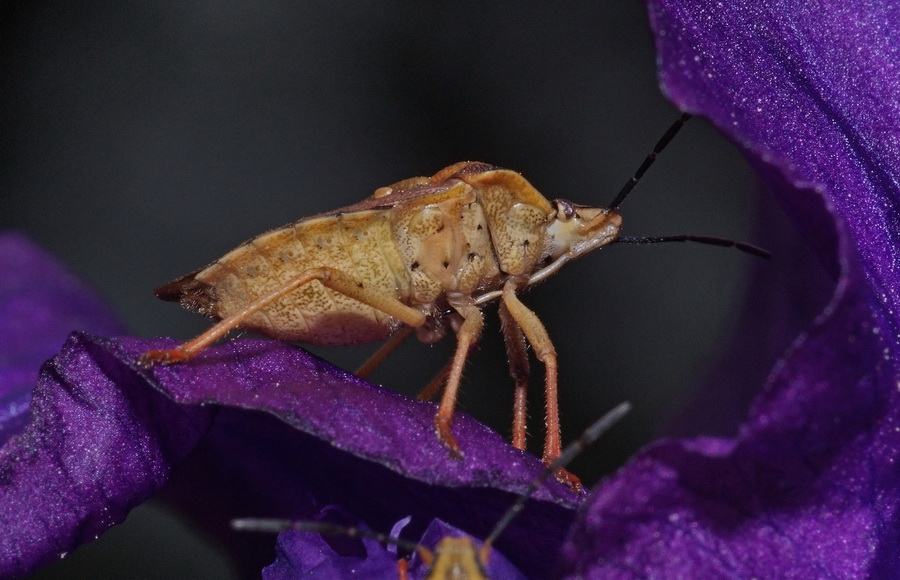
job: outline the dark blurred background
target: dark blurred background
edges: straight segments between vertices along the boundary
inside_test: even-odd
[[[153,297],[153,287],[212,261],[247,238],[295,219],[358,201],[379,187],[413,175],[429,175],[458,160],[481,160],[520,171],[547,197],[607,205],[678,113],[658,89],[653,48],[644,5],[633,0],[587,1],[565,3],[399,2],[290,2],[2,3],[2,173],[0,177],[0,226],[24,231],[97,289],[138,335],[189,338],[208,326],[202,318]],[[545,322],[560,356],[561,410],[566,441],[622,399],[634,402],[633,414],[572,467],[592,483],[658,435],[719,356],[740,309],[746,274],[754,259],[735,251],[674,243],[667,246],[613,246],[578,261],[523,297]],[[664,154],[622,208],[626,235],[704,234],[748,240],[756,191],[741,155],[702,120],[694,120]],[[151,506],[40,577],[87,575],[227,577],[228,569],[213,552],[170,533],[156,536],[157,521],[171,522],[172,514]],[[511,388],[494,308],[488,308],[486,335],[464,378],[461,407],[504,434],[510,430]],[[411,340],[372,379],[400,392],[416,393],[449,356],[453,341],[430,348]],[[538,452],[543,440],[542,367],[533,364],[531,445]],[[373,348],[312,349],[342,367],[353,369]],[[85,559],[88,573],[71,567]]]

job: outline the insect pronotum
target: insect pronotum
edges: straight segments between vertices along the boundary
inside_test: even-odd
[[[324,534],[368,537],[383,543],[391,543],[411,552],[416,552],[428,568],[428,579],[438,580],[456,578],[466,578],[472,580],[485,580],[489,578],[486,571],[493,544],[522,510],[533,494],[554,474],[563,468],[583,450],[599,438],[621,419],[631,408],[630,403],[624,402],[607,413],[587,428],[581,436],[567,446],[555,460],[548,465],[500,518],[479,549],[469,536],[442,538],[433,551],[418,544],[383,534],[357,528],[349,528],[325,522],[262,518],[240,518],[232,521],[232,528],[241,531],[268,532],[275,533],[290,529]],[[401,580],[406,580],[408,562],[401,559],[398,563],[398,572]]]
[[[522,303],[517,294],[553,274],[571,260],[614,242],[649,243],[668,241],[693,241],[729,245],[764,256],[765,252],[747,244],[698,236],[659,238],[619,238],[622,217],[615,211],[690,116],[685,113],[669,128],[609,207],[588,207],[562,199],[548,200],[518,173],[478,162],[460,162],[429,177],[411,178],[376,190],[372,196],[356,204],[307,218],[257,236],[207,266],[158,288],[155,295],[220,321],[204,333],[174,349],[148,352],[141,359],[145,364],[187,361],[237,327],[280,339],[322,345],[350,345],[382,340],[414,330],[421,341],[432,344],[452,329],[457,335],[457,347],[446,371],[443,395],[435,416],[436,433],[455,458],[463,455],[451,429],[461,375],[470,349],[479,339],[483,324],[482,306],[497,299],[514,384],[513,445],[525,448],[526,390],[529,368],[526,340],[545,367],[546,427],[543,461],[549,466],[562,452],[557,396],[557,354],[539,317]],[[378,360],[399,342],[389,340],[374,358]],[[562,470],[557,476],[577,487],[577,478]],[[437,388],[427,388],[428,398]]]

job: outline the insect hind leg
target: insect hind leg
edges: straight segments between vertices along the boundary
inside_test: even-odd
[[[238,311],[220,321],[204,333],[174,349],[166,350],[152,350],[141,356],[138,363],[147,366],[157,363],[166,364],[187,361],[193,358],[203,350],[237,328],[249,318],[269,305],[305,285],[316,280],[327,287],[398,319],[410,326],[421,326],[426,320],[425,314],[404,304],[395,296],[377,289],[367,287],[361,282],[345,272],[329,267],[320,267],[307,270],[267,294],[260,297],[246,305]]]

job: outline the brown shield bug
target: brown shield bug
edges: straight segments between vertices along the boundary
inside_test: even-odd
[[[452,330],[457,336],[457,348],[446,370],[443,395],[434,421],[437,435],[455,457],[462,456],[451,427],[463,367],[471,347],[477,342],[483,326],[482,306],[497,299],[511,372],[515,382],[513,445],[525,448],[525,390],[529,371],[526,340],[545,367],[546,431],[543,460],[549,466],[562,452],[557,397],[557,354],[542,322],[519,298],[517,294],[553,274],[569,261],[614,242],[646,243],[692,241],[732,246],[761,256],[767,253],[748,244],[700,236],[620,238],[621,217],[615,210],[690,116],[684,114],[670,127],[608,208],[584,206],[562,199],[548,200],[517,172],[477,162],[459,162],[429,177],[415,177],[376,190],[373,195],[357,204],[303,219],[250,240],[209,265],[156,289],[157,296],[220,321],[206,332],[175,349],[145,353],[144,364],[185,362],[236,327],[280,339],[320,345],[352,345],[387,339],[414,330],[421,341],[433,344]],[[390,339],[374,359],[379,360],[399,342]],[[579,482],[574,476],[562,470],[556,475],[574,486]],[[437,389],[428,388],[426,399]]]

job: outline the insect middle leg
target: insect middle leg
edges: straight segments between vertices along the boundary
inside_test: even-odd
[[[362,378],[366,378],[395,350],[414,332],[414,328],[410,326],[404,326],[397,331],[354,371],[354,374]]]
[[[240,325],[253,315],[290,293],[311,282],[317,280],[327,287],[398,319],[410,326],[421,326],[426,320],[425,314],[404,304],[394,295],[367,287],[350,275],[331,267],[310,268],[269,293],[258,298],[224,319],[196,338],[174,349],[166,350],[153,350],[146,353],[140,359],[141,364],[167,363],[187,361]]]
[[[434,376],[420,393],[416,395],[416,399],[422,401],[432,401],[435,397],[446,384],[453,364],[453,358],[451,358]]]

